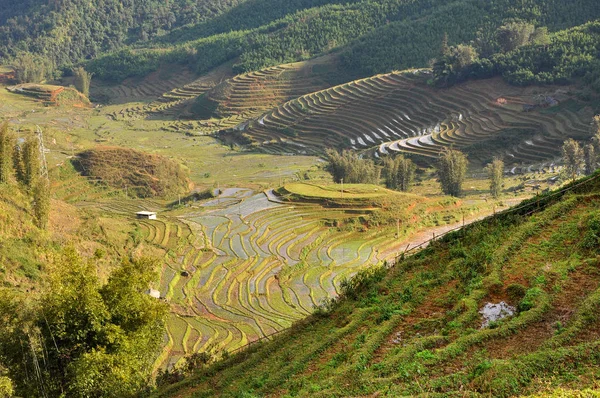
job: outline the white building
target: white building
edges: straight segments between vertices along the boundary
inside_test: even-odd
[[[155,212],[145,211],[141,211],[136,213],[138,219],[145,219],[156,220],[157,218],[157,213]]]

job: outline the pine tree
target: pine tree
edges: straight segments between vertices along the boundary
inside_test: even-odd
[[[6,123],[0,125],[0,184],[5,184],[11,181],[14,173],[13,154],[16,143],[14,136],[8,128],[8,124]]]
[[[460,196],[462,192],[462,185],[466,176],[468,161],[465,155],[460,151],[450,148],[444,148],[440,154],[438,161],[438,175],[442,190],[446,194],[454,196]]]
[[[36,224],[40,229],[47,229],[50,210],[50,191],[49,182],[45,179],[38,179],[38,182],[35,187],[34,192],[34,213]]]
[[[36,184],[39,178],[40,174],[39,142],[35,137],[29,137],[22,146],[23,170],[23,183],[32,189]]]
[[[572,139],[569,139],[564,142],[562,149],[562,155],[566,173],[573,180],[575,180],[577,176],[581,171],[584,165],[584,159],[583,152],[578,142]]]
[[[503,183],[504,163],[500,158],[494,158],[492,162],[488,164],[486,168],[490,182],[490,191],[491,195],[495,198],[499,197],[501,192]]]

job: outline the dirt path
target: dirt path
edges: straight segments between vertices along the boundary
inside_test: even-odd
[[[414,248],[420,246],[424,248],[428,245],[430,240],[434,237],[438,237],[448,232],[461,227],[463,223],[461,220],[461,222],[450,224],[418,231],[400,245],[403,248],[399,254],[406,251]],[[493,214],[493,210],[480,213],[477,217],[465,218],[464,222],[464,226],[468,225],[481,220]],[[505,206],[498,210],[504,210],[516,205],[527,198],[525,197],[510,199],[504,201]]]

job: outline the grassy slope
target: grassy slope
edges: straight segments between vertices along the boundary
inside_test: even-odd
[[[600,280],[598,242],[600,231],[600,174],[564,194],[552,194],[534,199],[525,207],[470,226],[465,231],[452,234],[419,253],[400,262],[382,277],[372,277],[336,304],[329,314],[310,317],[271,342],[256,345],[200,372],[194,377],[161,392],[160,397],[183,396],[362,396],[375,393],[393,396],[407,395],[450,396],[507,396],[548,391],[558,388],[577,389],[597,387],[600,376],[598,369]],[[519,314],[482,329],[478,311],[485,303],[505,301],[519,309]]]

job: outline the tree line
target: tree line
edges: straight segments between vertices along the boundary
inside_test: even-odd
[[[402,155],[385,158],[381,165],[377,165],[374,160],[359,157],[356,153],[349,151],[338,152],[329,148],[325,153],[328,161],[327,170],[332,174],[334,182],[338,183],[343,182],[353,184],[379,184],[380,177],[383,177],[385,184],[387,188],[405,192],[409,192],[414,181],[417,168],[413,161]],[[435,166],[438,179],[443,193],[454,196],[462,196],[462,185],[466,177],[468,162],[466,155],[458,150],[451,148],[443,148],[439,155]],[[494,171],[490,172],[491,188],[492,195],[496,197],[500,194],[503,175],[504,165],[501,160],[495,159],[490,166]]]

